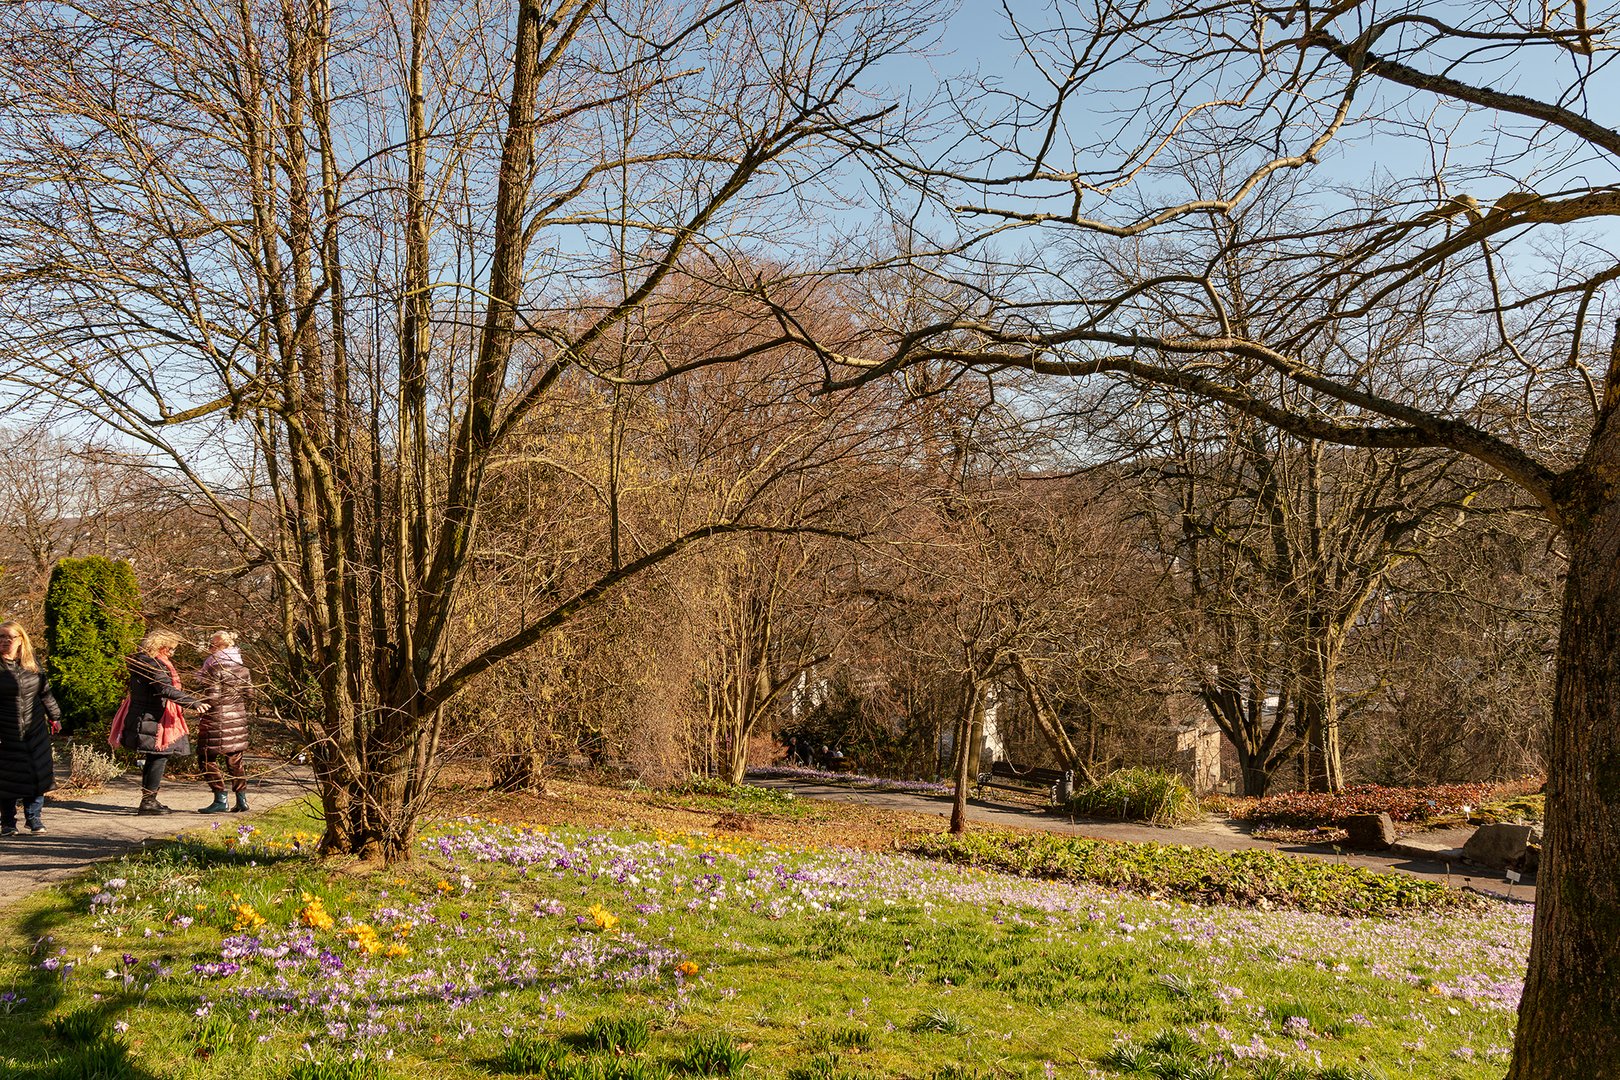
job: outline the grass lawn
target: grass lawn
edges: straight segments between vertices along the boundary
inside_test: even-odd
[[[9,1077],[294,1078],[741,1075],[805,1080],[998,1077],[1312,1078],[1496,1078],[1503,1071],[1529,938],[1529,910],[1496,904],[1389,919],[1201,906],[1062,881],[1036,880],[884,851],[819,846],[840,831],[837,808],[778,805],[779,796],[712,791],[631,795],[579,790],[559,802],[589,808],[575,817],[626,823],[627,828],[467,817],[429,822],[413,864],[374,872],[345,871],[310,858],[309,808],[286,807],[247,826],[227,821],[96,870],[89,880],[40,894],[6,913],[0,984],[0,1074]],[[705,834],[648,816],[660,804],[750,831]],[[880,822],[853,815],[842,830],[876,849]]]

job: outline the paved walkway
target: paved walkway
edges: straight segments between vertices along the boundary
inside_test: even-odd
[[[35,836],[24,829],[17,836],[0,838],[0,910],[9,906],[48,883],[74,876],[93,863],[131,850],[151,838],[167,838],[190,828],[209,826],[215,819],[234,823],[252,819],[256,812],[301,797],[313,790],[312,779],[282,770],[251,778],[247,793],[251,811],[245,814],[201,815],[194,811],[210,802],[211,794],[202,782],[164,781],[159,800],[176,811],[170,815],[138,816],[133,811],[139,799],[139,773],[128,773],[95,792],[59,791],[48,794],[42,817],[47,832]]]
[[[1280,844],[1258,839],[1224,819],[1209,819],[1185,826],[1169,827],[1098,821],[1075,821],[1013,802],[981,797],[968,799],[969,820],[999,827],[1042,830],[1092,838],[1207,847],[1225,851],[1259,849],[1359,866],[1376,871],[1404,872],[1502,899],[1534,903],[1534,880],[1519,884],[1508,883],[1501,872],[1460,862],[1460,849],[1472,829],[1441,830],[1404,839],[1387,854],[1353,853],[1319,845]],[[804,797],[856,803],[900,811],[949,817],[951,797],[856,789],[836,784],[781,778],[750,778],[749,783],[787,790]]]
[[[167,838],[187,829],[209,826],[217,817],[194,812],[210,800],[206,786],[196,782],[165,782],[160,798],[177,812],[169,815],[142,817],[133,812],[139,800],[139,775],[129,773],[95,792],[52,792],[42,815],[48,831],[0,839],[0,909],[6,908],[45,884],[74,876],[95,862],[122,854],[153,838]],[[1534,902],[1534,883],[1507,883],[1500,873],[1459,863],[1457,851],[1471,830],[1441,831],[1406,839],[1387,855],[1342,852],[1323,846],[1276,844],[1255,838],[1226,821],[1213,819],[1173,829],[1125,823],[1068,820],[1015,802],[975,797],[968,802],[970,820],[1000,827],[1047,830],[1064,834],[1133,842],[1153,842],[1208,847],[1220,850],[1271,850],[1365,867],[1409,873],[1513,901]],[[950,816],[950,797],[855,789],[830,783],[754,778],[751,783],[789,790],[804,797],[849,802],[914,813]],[[248,798],[254,812],[305,796],[314,789],[311,778],[282,769],[251,779]],[[253,812],[218,816],[229,822],[252,818]]]

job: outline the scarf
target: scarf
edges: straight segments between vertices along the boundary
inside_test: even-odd
[[[181,706],[175,701],[165,699],[155,745],[156,750],[165,750],[179,739],[188,735],[188,730]],[[181,684],[177,669],[170,659],[162,657],[155,657],[167,669],[173,686],[179,688]]]

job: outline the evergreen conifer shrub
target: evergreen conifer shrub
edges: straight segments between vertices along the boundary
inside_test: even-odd
[[[125,658],[134,651],[145,629],[140,612],[140,593],[133,569],[127,561],[92,556],[58,561],[49,581],[44,607],[46,656],[45,665],[66,724],[71,731],[103,730],[127,689]]]

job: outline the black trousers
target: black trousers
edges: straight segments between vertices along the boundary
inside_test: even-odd
[[[168,756],[149,753],[145,756],[142,774],[142,786],[143,794],[156,794],[162,782],[168,763]]]

